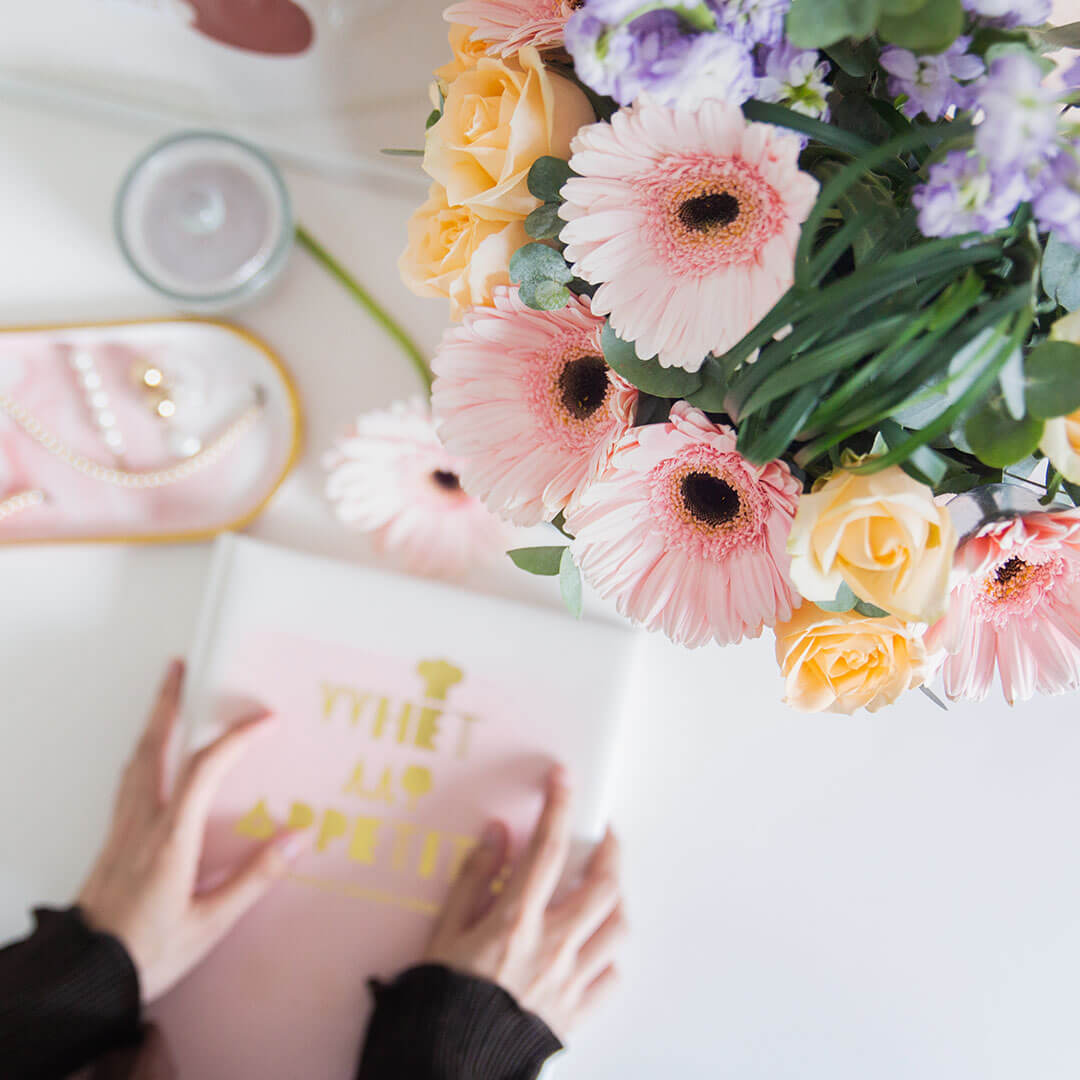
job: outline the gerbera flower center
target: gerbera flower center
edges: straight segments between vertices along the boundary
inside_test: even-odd
[[[606,362],[600,356],[583,356],[565,364],[558,376],[558,391],[562,405],[573,418],[580,421],[587,420],[602,407],[607,398],[610,388]]]
[[[1010,618],[1027,616],[1040,604],[1066,571],[1064,560],[1057,558],[1030,561],[1017,556],[1011,556],[988,573],[982,580],[977,590],[974,609],[981,618],[996,625],[1004,625]]]
[[[740,207],[738,199],[727,191],[698,196],[685,200],[678,210],[678,217],[688,230],[705,232],[715,227],[725,227],[734,222],[739,215]]]
[[[681,495],[686,509],[695,518],[707,526],[718,526],[730,521],[739,513],[741,502],[737,491],[723,479],[710,473],[694,471],[685,475],[681,482]]]
[[[460,479],[456,473],[446,470],[436,469],[431,474],[431,479],[434,485],[444,491],[451,493],[461,492],[461,486]]]

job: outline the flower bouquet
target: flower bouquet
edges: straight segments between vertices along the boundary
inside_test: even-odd
[[[437,72],[423,158],[431,195],[412,218],[401,274],[416,293],[448,298],[454,320],[434,360],[433,416],[466,490],[513,524],[554,523],[565,542],[510,553],[525,570],[561,575],[565,595],[576,596],[578,573],[627,617],[686,646],[734,643],[772,628],[788,703],[808,711],[878,709],[942,669],[948,697],[982,699],[997,672],[1007,701],[1080,687],[1080,310],[1080,216],[1080,124],[1071,111],[1080,65],[1057,70],[1048,54],[1080,44],[1077,27],[1048,27],[1049,0],[492,0],[465,0],[446,11],[453,59]]]

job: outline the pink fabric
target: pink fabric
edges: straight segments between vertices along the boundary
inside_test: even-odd
[[[190,346],[200,340],[183,329],[173,339],[168,330],[185,324],[147,324],[147,344],[137,347],[122,337],[112,342],[98,333],[94,342],[79,345],[91,354],[125,445],[122,461],[113,456],[96,424],[85,391],[69,361],[76,347],[69,332],[36,332],[0,335],[0,393],[28,411],[41,425],[67,447],[104,466],[136,471],[166,468],[184,460],[176,445],[178,431],[195,432],[207,446],[253,401],[255,384],[246,364],[231,372],[217,361],[203,363]],[[283,457],[281,426],[259,420],[222,459],[186,479],[167,486],[140,490],[124,489],[86,475],[41,446],[0,409],[0,500],[31,490],[43,491],[46,502],[0,519],[0,542],[22,540],[129,538],[221,530],[256,507],[273,488]],[[170,422],[154,415],[152,400],[136,379],[141,364],[157,365],[177,381],[178,415]],[[201,326],[194,334],[232,334],[222,327]],[[258,382],[281,379],[267,362]],[[237,348],[251,349],[244,339],[236,336]]]

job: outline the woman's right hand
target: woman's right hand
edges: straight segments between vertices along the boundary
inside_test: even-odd
[[[545,805],[527,851],[493,901],[492,884],[500,877],[508,852],[507,828],[499,822],[488,824],[482,840],[463,867],[438,920],[424,960],[491,980],[511,994],[522,1008],[540,1017],[561,1039],[616,983],[615,955],[627,932],[620,893],[617,841],[610,830],[594,852],[581,884],[555,904],[552,900],[565,868],[570,847],[569,792],[561,768],[554,768],[548,778]]]

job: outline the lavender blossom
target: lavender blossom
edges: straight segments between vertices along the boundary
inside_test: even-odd
[[[1080,142],[1064,143],[1035,179],[1032,206],[1041,231],[1052,231],[1074,246],[1080,246]]]
[[[979,77],[985,72],[985,66],[981,58],[966,53],[972,39],[961,35],[945,52],[931,55],[918,55],[900,47],[889,47],[883,50],[880,57],[881,66],[891,75],[888,81],[889,92],[894,96],[907,95],[901,111],[912,119],[922,111],[932,122],[941,119],[951,107],[965,108],[970,105],[972,98],[971,90],[963,84]]]
[[[800,50],[786,41],[779,46],[765,50],[759,59],[760,75],[754,95],[759,100],[781,104],[794,111],[816,119],[827,120],[829,115],[828,96],[830,88],[825,80],[830,71],[830,65],[821,59],[817,50]],[[807,139],[803,136],[804,146]]]
[[[625,0],[591,0],[566,23],[565,43],[574,60],[577,76],[598,93],[610,96],[625,106],[646,92],[661,104],[690,109],[712,97],[740,104],[752,96],[755,86],[751,52],[726,34],[716,31],[691,29],[680,11],[664,7],[649,11],[626,23],[617,21],[621,10],[628,6]]]
[[[1035,60],[1021,53],[1010,53],[993,60],[988,76],[976,87],[976,104],[984,113],[984,121],[976,128],[975,140],[976,148],[991,164],[999,167],[1028,168],[1052,147],[1058,130],[1058,105],[1052,92],[1042,86],[1043,73]]]
[[[749,48],[759,45],[776,46],[783,41],[784,20],[792,0],[706,0],[716,16],[718,27]]]
[[[1002,27],[1009,28],[1020,26],[1039,26],[1046,22],[1051,14],[1052,0],[963,0],[963,6],[967,10]]]
[[[1072,89],[1080,88],[1080,56],[1067,67],[1063,70],[1061,75],[1063,83],[1067,88]]]
[[[927,183],[915,190],[911,199],[919,211],[919,227],[923,235],[930,237],[954,236],[974,232],[989,233],[1005,227],[1019,204],[1029,196],[1028,185],[1021,170],[997,169],[976,154],[954,149],[941,161],[930,167]]]

